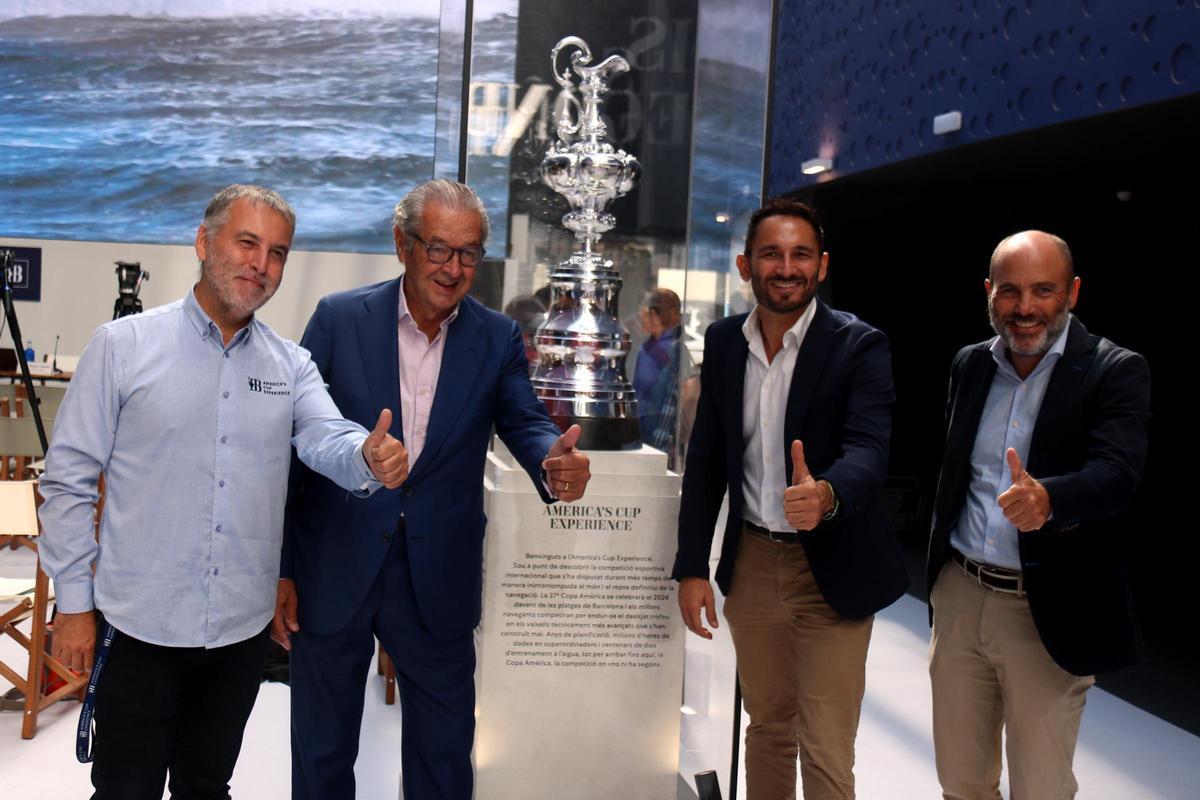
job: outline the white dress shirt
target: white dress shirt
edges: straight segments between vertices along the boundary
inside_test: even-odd
[[[766,529],[777,531],[793,530],[784,513],[784,494],[791,472],[791,464],[784,464],[783,459],[791,448],[784,446],[784,422],[788,396],[799,349],[815,314],[816,303],[812,301],[794,325],[784,333],[782,349],[769,362],[761,334],[757,305],[741,327],[749,348],[743,391],[743,518]]]

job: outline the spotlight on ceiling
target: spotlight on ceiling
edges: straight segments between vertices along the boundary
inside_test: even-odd
[[[804,175],[816,175],[833,169],[833,164],[832,159],[824,158],[813,158],[802,162],[801,168]]]

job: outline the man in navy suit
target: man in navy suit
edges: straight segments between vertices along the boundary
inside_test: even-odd
[[[769,800],[795,798],[797,756],[806,799],[854,797],[854,744],[865,683],[865,661],[874,613],[899,598],[908,584],[901,553],[884,510],[881,488],[887,473],[893,388],[886,336],[849,314],[830,309],[814,296],[830,261],[817,218],[807,205],[775,200],[754,213],[748,227],[745,252],[736,258],[741,278],[750,282],[758,304],[752,312],[715,322],[706,332],[699,402],[684,473],[674,578],[679,580],[679,603],[686,627],[704,638],[717,623],[708,558],[723,495],[728,491],[729,511],[715,580],[727,598],[724,607],[737,655],[740,684],[750,721],[745,741],[748,797]]]
[[[947,410],[947,437],[934,508],[927,574],[933,629],[930,662],[936,766],[945,797],[955,800],[1000,800],[1001,730],[1005,728],[1012,797],[1071,798],[1077,790],[1071,761],[1092,674],[1134,664],[1140,651],[1123,554],[1131,528],[1118,515],[1132,500],[1146,456],[1150,400],[1149,370],[1143,357],[1090,334],[1071,314],[1081,289],[1066,242],[1051,234],[1028,230],[1006,238],[995,248],[985,286],[995,338],[962,349],[953,361]]]
[[[291,651],[293,798],[311,800],[351,799],[366,679],[377,635],[396,666],[402,709],[402,773],[405,798],[470,800],[473,782],[470,758],[474,729],[474,630],[481,616],[484,465],[493,426],[548,502],[581,498],[590,475],[587,456],[573,449],[579,434],[577,425],[561,435],[532,391],[522,337],[514,322],[466,296],[483,258],[488,228],[487,214],[473,190],[451,181],[437,180],[420,185],[397,204],[394,219],[395,248],[406,269],[399,279],[325,297],[319,304],[301,340],[328,383],[333,400],[348,419],[375,419],[381,407],[401,407],[391,431],[408,449],[411,471],[401,488],[349,504],[345,491],[301,466],[294,466],[274,633]]]

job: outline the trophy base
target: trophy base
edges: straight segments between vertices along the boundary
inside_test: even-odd
[[[581,434],[576,447],[582,450],[612,451],[619,450],[638,450],[641,446],[639,422],[636,418],[605,418],[552,415],[552,420],[563,432],[575,423],[581,427]]]

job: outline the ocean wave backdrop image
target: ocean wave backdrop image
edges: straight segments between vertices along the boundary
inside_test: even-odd
[[[438,20],[419,17],[360,17],[333,19],[267,16],[200,18],[112,16],[31,17],[0,20],[0,236],[184,244],[191,240],[205,204],[214,192],[232,182],[256,182],[277,189],[295,206],[299,219],[295,247],[310,250],[390,252],[390,209],[406,189],[433,174],[438,37]]]

